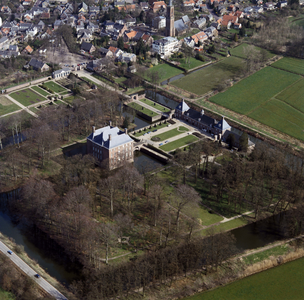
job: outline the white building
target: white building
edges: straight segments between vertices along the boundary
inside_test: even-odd
[[[173,37],[165,37],[165,38],[153,42],[152,47],[152,51],[157,53],[162,56],[169,56],[173,53],[178,51],[179,49],[179,42],[177,38]]]
[[[52,75],[53,78],[58,79],[56,78],[61,78],[69,76],[70,72],[71,74],[71,69],[67,68],[64,68],[53,72]]]
[[[132,53],[128,53],[124,52],[119,56],[118,60],[119,58],[119,61],[127,63],[132,62],[136,62],[136,55]]]
[[[166,18],[162,16],[159,16],[155,17],[152,21],[152,26],[157,29],[161,29],[166,27]]]
[[[2,18],[0,16],[0,28],[2,25]]]

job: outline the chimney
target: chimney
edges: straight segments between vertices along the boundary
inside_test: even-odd
[[[95,126],[92,126],[92,133],[95,133]]]
[[[111,127],[112,126],[112,122],[110,120],[109,122],[109,126]]]
[[[128,129],[126,128],[124,128],[125,132],[126,135],[128,133]]]
[[[109,141],[111,141],[111,134],[109,134]]]
[[[204,109],[201,110],[201,115],[204,115]]]

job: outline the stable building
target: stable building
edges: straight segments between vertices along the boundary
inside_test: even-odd
[[[121,166],[126,162],[134,162],[134,141],[129,136],[126,131],[122,131],[117,127],[112,127],[111,125],[95,130],[95,126],[93,126],[92,132],[87,138],[87,153],[92,155],[99,161],[102,166],[111,170],[117,168]]]

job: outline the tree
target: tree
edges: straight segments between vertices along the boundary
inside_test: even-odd
[[[229,147],[231,150],[233,146],[234,148],[235,142],[235,138],[234,134],[230,133],[227,138],[226,141],[229,146]]]
[[[242,151],[247,152],[248,148],[248,134],[245,132],[244,131],[239,140],[239,151]]]
[[[238,42],[238,36],[236,32],[234,36],[234,41],[237,42]]]
[[[119,37],[117,41],[117,47],[122,50],[124,49],[124,44],[123,37]]]
[[[109,248],[115,244],[116,242],[117,244],[117,229],[115,224],[111,224],[101,223],[98,227],[98,235],[100,240],[105,246],[106,253],[105,258],[105,263],[108,264],[109,254]]]
[[[246,33],[246,31],[245,26],[242,26],[239,31],[239,35],[242,37],[244,37]]]

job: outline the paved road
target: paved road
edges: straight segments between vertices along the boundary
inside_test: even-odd
[[[37,283],[43,289],[52,296],[59,300],[67,300],[67,298],[45,280],[42,278],[37,278],[33,276],[37,273],[31,268],[25,262],[14,253],[10,255],[6,251],[10,250],[7,246],[0,241],[0,251],[2,252],[14,262],[20,269]]]

